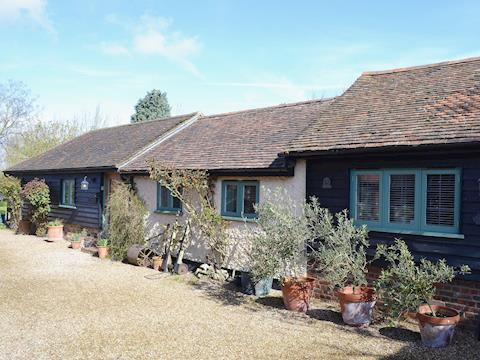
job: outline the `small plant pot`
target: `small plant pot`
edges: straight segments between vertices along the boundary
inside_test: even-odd
[[[422,342],[425,346],[433,348],[446,347],[451,343],[456,326],[460,319],[459,312],[451,308],[438,305],[430,305],[437,315],[436,317],[432,316],[430,307],[427,304],[419,306],[417,313],[417,317],[419,324]]]
[[[49,241],[53,241],[62,240],[63,238],[63,225],[59,225],[61,226],[48,226],[47,236]]]
[[[286,309],[292,311],[301,312],[305,312],[309,309],[310,305],[310,300],[314,287],[315,279],[308,277],[303,277],[299,278],[285,278],[282,288],[283,301]]]
[[[107,257],[108,253],[108,247],[106,246],[97,246],[98,251],[98,255],[100,259],[105,259]]]
[[[159,271],[161,265],[163,260],[162,257],[158,256],[154,256],[153,259],[153,269],[157,271]]]
[[[266,296],[270,293],[272,286],[273,282],[273,278],[262,279],[255,283],[248,272],[242,272],[241,277],[241,282],[242,292],[248,295],[254,295],[259,297]]]
[[[77,250],[81,248],[81,241],[71,241],[71,245],[72,249]]]
[[[376,302],[376,296],[374,290],[368,287],[345,287],[336,291],[336,295],[339,300],[343,321],[348,325],[358,327],[367,327],[371,322],[373,310]]]

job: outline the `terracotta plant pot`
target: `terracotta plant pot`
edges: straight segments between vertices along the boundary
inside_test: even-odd
[[[373,289],[365,286],[366,287],[345,287],[336,291],[336,295],[339,299],[343,321],[348,325],[359,327],[367,327],[371,322],[373,310],[376,302],[376,296]]]
[[[72,241],[71,244],[72,249],[75,249],[76,250],[81,248],[81,241]]]
[[[47,235],[49,241],[63,240],[63,225],[59,225],[61,226],[48,226],[48,230]]]
[[[419,306],[417,313],[417,317],[419,324],[422,342],[425,346],[435,348],[448,346],[451,342],[454,334],[455,328],[460,319],[459,312],[451,308],[438,305],[433,305],[429,306],[427,304]],[[430,315],[431,311],[430,307],[440,316],[435,317]]]
[[[32,225],[31,221],[27,220],[20,220],[18,226],[17,230],[17,234],[30,235],[32,234]]]
[[[107,257],[108,253],[108,247],[106,246],[97,246],[98,251],[98,255],[100,259],[105,259]]]
[[[302,312],[306,312],[309,308],[310,304],[310,300],[314,287],[315,279],[308,277],[303,277],[299,278],[285,278],[282,288],[283,301],[286,309],[293,311]]]
[[[161,265],[163,260],[162,257],[158,256],[154,256],[153,259],[153,269],[157,271],[159,271]]]

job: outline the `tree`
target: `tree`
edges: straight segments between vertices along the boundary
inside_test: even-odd
[[[0,176],[0,194],[6,199],[8,207],[11,209],[11,218],[9,221],[9,226],[16,231],[21,218],[21,210],[23,202],[21,195],[22,188],[20,179],[16,178],[12,176],[1,173]]]
[[[29,89],[24,83],[12,80],[8,80],[6,83],[0,83],[0,145],[4,144],[10,135],[14,134],[18,130],[28,124],[30,120],[34,117],[37,107]]]
[[[98,106],[94,114],[86,113],[79,115],[75,115],[71,121],[60,121],[56,120],[49,122],[36,121],[23,129],[23,131],[16,133],[9,137],[5,144],[5,159],[7,167],[9,167],[47,151],[56,146],[84,133],[104,126],[106,122],[105,116],[103,116]]]
[[[135,107],[135,113],[131,117],[131,123],[135,123],[139,122],[148,121],[165,118],[170,116],[171,108],[168,102],[167,93],[155,89],[147,93],[146,96],[138,101]]]

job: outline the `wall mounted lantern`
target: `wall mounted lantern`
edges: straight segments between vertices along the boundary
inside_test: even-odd
[[[80,189],[83,190],[88,190],[89,186],[89,182],[87,181],[87,177],[86,175],[82,181],[81,180]]]

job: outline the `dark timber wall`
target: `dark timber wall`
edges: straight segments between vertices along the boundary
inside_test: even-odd
[[[44,179],[50,188],[51,206],[51,212],[49,216],[50,219],[58,218],[63,219],[65,223],[76,224],[85,227],[97,228],[101,227],[102,204],[103,196],[101,189],[103,176],[103,173],[91,173],[67,174],[37,174],[25,176],[19,176],[22,180],[22,185],[34,178]],[[75,179],[75,199],[76,209],[64,208],[60,206],[61,190],[61,181],[64,179]],[[89,183],[89,190],[80,190],[80,184],[86,175]],[[23,210],[24,216],[28,214],[28,206],[25,206]]]
[[[349,207],[350,195],[350,169],[370,169],[403,167],[408,168],[461,168],[462,172],[460,232],[464,235],[464,239],[459,239],[388,233],[370,232],[370,242],[374,245],[378,243],[387,243],[398,237],[405,240],[416,257],[425,257],[431,259],[445,258],[452,265],[468,264],[474,271],[471,275],[466,275],[467,279],[480,280],[480,153],[471,152],[467,154],[463,153],[433,151],[425,154],[380,154],[321,157],[309,159],[307,165],[307,195],[318,197],[321,205],[333,212],[337,212]],[[331,189],[322,189],[322,181],[324,177],[330,178],[332,183]]]

